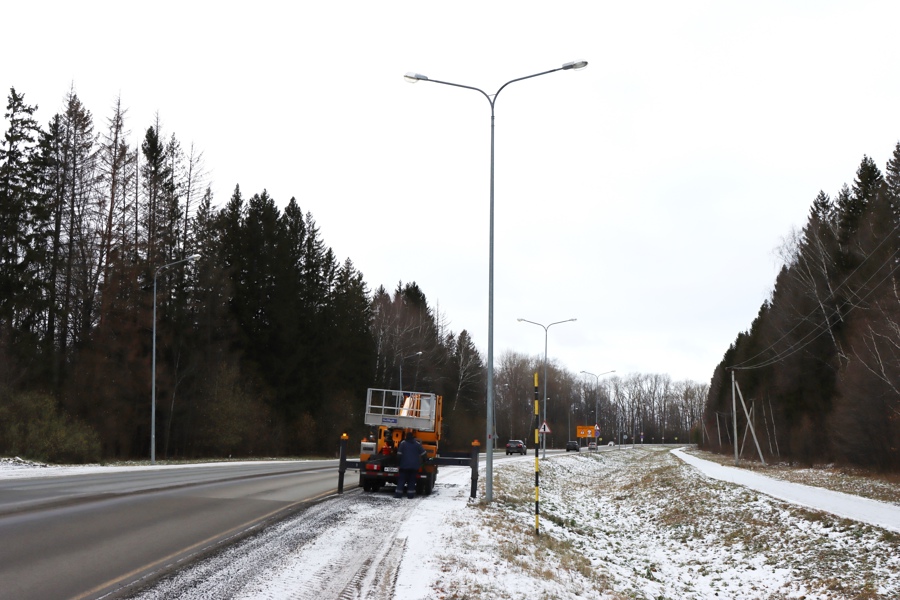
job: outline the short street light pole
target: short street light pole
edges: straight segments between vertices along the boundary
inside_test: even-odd
[[[494,441],[492,427],[494,418],[493,393],[493,328],[494,290],[494,202],[495,104],[500,92],[509,84],[562,70],[580,70],[587,66],[587,61],[580,60],[566,63],[561,67],[510,80],[502,85],[493,96],[476,87],[432,79],[424,75],[413,72],[406,73],[404,77],[410,83],[424,81],[473,90],[482,94],[489,103],[491,112],[490,159],[489,257],[488,323],[487,393],[486,435],[487,439],[485,477],[485,501],[492,502],[492,469]]]
[[[549,328],[554,325],[569,322],[573,322],[577,320],[576,318],[555,322],[546,325],[525,319],[519,318],[518,321],[533,324],[542,327],[545,332],[544,372],[543,409],[543,422],[546,423],[547,413],[547,354],[548,332]],[[542,443],[543,453],[542,458],[546,458],[546,432],[542,437]]]
[[[156,316],[157,312],[157,279],[159,274],[163,271],[172,266],[186,262],[191,262],[195,261],[201,257],[198,253],[184,259],[160,266],[154,273],[153,294],[153,318],[152,349],[151,402],[152,406],[151,411],[151,446],[150,450],[151,464],[156,464],[155,459],[156,437],[156,396],[155,392],[156,372],[156,332],[157,320]]]

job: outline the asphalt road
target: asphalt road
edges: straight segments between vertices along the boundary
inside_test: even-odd
[[[0,480],[0,599],[100,598],[130,591],[136,582],[143,583],[303,507],[308,502],[332,493],[337,487],[337,461],[300,461],[257,464],[228,463],[221,465],[184,468],[177,467],[87,475]],[[349,473],[344,486],[355,486],[357,478]]]

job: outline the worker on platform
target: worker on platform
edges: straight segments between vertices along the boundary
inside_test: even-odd
[[[412,431],[406,433],[406,439],[399,444],[397,453],[399,457],[399,468],[397,486],[395,490],[395,498],[402,497],[405,487],[407,498],[411,499],[415,496],[416,477],[419,470],[426,455],[426,451],[419,441],[415,437]]]

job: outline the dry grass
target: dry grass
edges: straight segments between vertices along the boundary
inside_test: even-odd
[[[562,456],[541,462],[541,536],[534,536],[534,478],[520,462],[495,468],[494,504],[473,504],[478,519],[488,526],[497,549],[495,569],[511,569],[528,581],[563,581],[574,590],[588,588],[615,599],[633,598],[726,597],[755,598],[802,598],[804,590],[817,591],[830,599],[876,599],[886,569],[893,569],[900,554],[900,535],[816,511],[800,508],[740,487],[704,478],[663,449],[637,449],[626,452],[604,452],[596,455]],[[789,581],[781,588],[767,582],[769,571]],[[796,468],[796,479],[808,484],[814,479]],[[828,480],[856,476],[833,471]],[[738,593],[734,587],[741,578],[746,582]],[[900,587],[895,575],[886,585]],[[650,589],[663,590],[663,595],[649,595]],[[673,580],[673,572],[688,573]],[[895,557],[893,562],[885,563],[885,557]],[[564,597],[580,597],[576,591]]]

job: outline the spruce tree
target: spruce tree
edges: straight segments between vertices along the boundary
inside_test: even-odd
[[[92,114],[83,104],[74,90],[70,90],[66,99],[66,109],[62,116],[63,136],[62,148],[65,182],[64,188],[65,216],[67,238],[64,250],[64,271],[62,275],[62,320],[60,345],[64,353],[68,347],[77,345],[89,335],[90,329],[96,320],[96,296],[100,270],[98,254],[98,238],[101,227],[97,210],[96,183],[97,179],[95,138]]]
[[[856,172],[856,178],[849,194],[842,192],[837,202],[838,214],[838,219],[842,244],[846,244],[859,226],[859,221],[867,205],[874,200],[883,182],[882,174],[872,159],[865,154]]]
[[[159,122],[155,126],[148,128],[141,146],[142,158],[140,169],[140,180],[143,191],[141,229],[144,238],[141,242],[144,247],[147,261],[151,268],[170,262],[174,248],[165,246],[166,205],[173,194],[170,163],[167,158],[165,145],[160,138]]]
[[[891,158],[886,165],[884,177],[884,183],[882,191],[886,196],[886,200],[891,208],[894,224],[900,223],[900,141],[895,146],[895,148]]]
[[[5,114],[9,125],[0,148],[0,353],[10,350],[13,355],[20,353],[26,364],[31,361],[31,354],[38,351],[39,342],[36,338],[40,329],[41,309],[45,301],[41,275],[45,228],[45,208],[40,191],[38,145],[40,129],[33,115],[38,107],[26,104],[24,96],[11,87]]]

